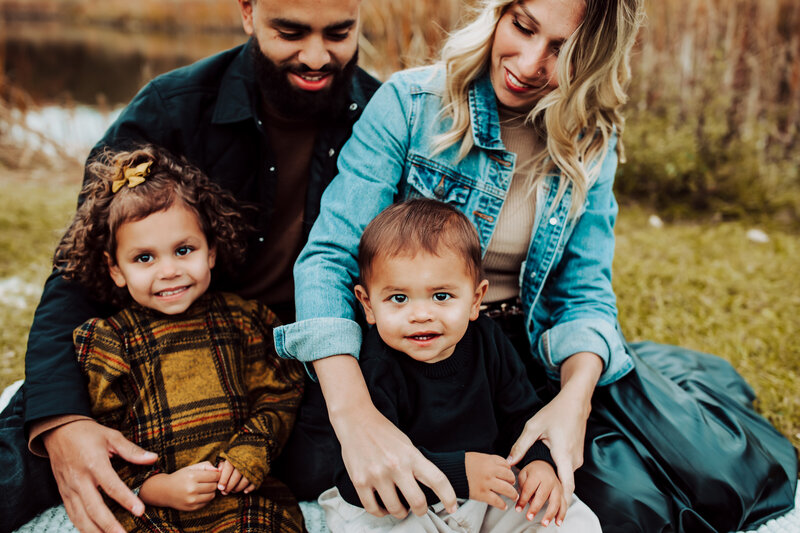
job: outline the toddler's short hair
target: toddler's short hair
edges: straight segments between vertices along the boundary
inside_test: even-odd
[[[463,213],[448,204],[439,201],[427,199],[414,199],[392,205],[377,216],[367,225],[360,241],[358,259],[361,282],[366,286],[372,273],[372,267],[377,257],[391,257],[408,254],[412,256],[421,250],[438,256],[443,248],[453,251],[463,259],[468,271],[473,277],[477,286],[483,278],[480,241],[476,229]]]

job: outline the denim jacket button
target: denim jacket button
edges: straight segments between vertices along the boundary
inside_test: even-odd
[[[558,219],[555,217],[551,217],[549,220],[549,224],[551,225],[555,225],[558,223]]]
[[[442,186],[438,186],[434,188],[434,193],[437,198],[442,198],[445,192],[445,188]]]

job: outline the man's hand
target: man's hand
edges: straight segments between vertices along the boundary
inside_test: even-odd
[[[514,487],[515,477],[508,462],[500,456],[474,452],[465,452],[465,466],[469,489],[469,498],[484,502],[503,511],[508,507],[501,497],[503,495],[514,501],[518,495]]]
[[[50,430],[43,435],[43,443],[49,455],[52,470],[68,515],[73,524],[83,533],[112,532],[124,533],[124,530],[105,504],[98,488],[136,516],[140,516],[144,511],[144,505],[120,479],[110,464],[110,458],[115,455],[131,463],[144,465],[154,463],[158,455],[146,451],[124,438],[120,432],[106,427],[92,420],[78,420]]]
[[[519,473],[519,483],[521,490],[519,499],[516,505],[516,510],[520,513],[529,502],[530,505],[526,518],[532,521],[545,502],[549,502],[541,523],[546,528],[555,517],[557,527],[561,526],[567,510],[567,505],[562,486],[549,463],[537,460],[528,464]]]
[[[205,461],[182,468],[171,474],[157,474],[147,479],[143,484],[140,491],[140,495],[143,501],[151,505],[162,507],[167,507],[181,511],[195,511],[202,508],[214,499],[220,477],[220,470],[209,462]]]
[[[246,495],[253,491],[256,487],[244,476],[228,461],[224,460],[218,467],[220,474],[217,487],[224,496],[232,493],[244,492]]]

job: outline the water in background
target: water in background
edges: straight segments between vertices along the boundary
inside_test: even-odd
[[[157,75],[244,42],[244,33],[162,33],[154,32],[124,33],[108,28],[86,28],[66,27],[57,23],[16,22],[4,26],[0,36],[0,66],[6,79],[30,96],[13,114],[14,121],[20,120],[25,126],[12,126],[8,133],[14,140],[37,149],[53,152],[52,143],[78,158],[83,158],[124,106],[144,84]]]

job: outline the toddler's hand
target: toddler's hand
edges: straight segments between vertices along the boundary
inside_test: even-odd
[[[200,509],[209,503],[215,497],[217,484],[220,475],[219,470],[209,462],[207,461],[182,468],[171,474],[157,474],[146,480],[140,491],[140,496],[145,503],[163,507],[168,507],[182,511],[194,511]]]
[[[465,466],[469,487],[469,495],[470,499],[482,501],[504,511],[507,507],[500,495],[506,496],[512,500],[516,500],[517,493],[514,487],[515,477],[508,462],[503,457],[475,452],[466,452],[465,457]]]
[[[530,501],[530,506],[526,516],[528,520],[532,520],[546,501],[550,501],[541,522],[546,528],[555,516],[557,526],[561,526],[567,510],[567,504],[564,497],[563,488],[551,465],[545,461],[537,460],[531,462],[522,469],[518,477],[521,492],[515,508],[520,513]]]
[[[228,461],[224,460],[218,467],[220,471],[220,476],[217,487],[224,496],[230,493],[236,493],[244,491],[245,494],[252,492],[256,487],[245,477]]]

